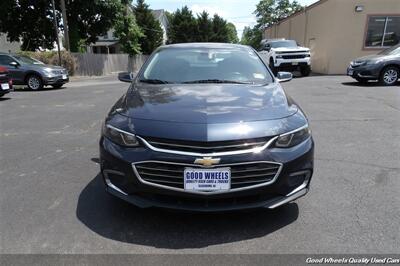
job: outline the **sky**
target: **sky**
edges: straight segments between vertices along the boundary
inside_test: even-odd
[[[211,15],[217,14],[235,25],[238,32],[239,39],[241,36],[245,26],[254,26],[256,22],[256,19],[253,13],[259,0],[195,0],[191,1],[177,0],[146,0],[145,2],[150,5],[150,9],[163,9],[172,12],[181,7],[187,5],[191,9],[194,14],[201,13],[204,9]],[[303,5],[309,5],[318,1],[316,0],[296,0]]]

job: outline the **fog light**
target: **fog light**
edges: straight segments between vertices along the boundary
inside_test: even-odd
[[[103,170],[103,173],[105,181],[108,187],[109,187],[125,195],[128,195],[124,191],[119,188],[119,185],[124,182],[124,177],[125,177],[124,173],[118,171],[112,170]]]
[[[306,175],[305,173],[301,173],[301,174],[296,173],[295,175],[290,175],[288,181],[288,185],[291,187],[295,187],[301,185],[303,183],[304,183]]]
[[[288,180],[288,185],[291,187],[296,187],[295,189],[285,196],[290,196],[307,187],[311,177],[311,171],[309,170],[302,170],[304,171],[295,172],[290,174]]]

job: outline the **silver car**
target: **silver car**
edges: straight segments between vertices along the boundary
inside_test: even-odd
[[[45,85],[50,85],[54,88],[58,88],[62,87],[65,83],[69,82],[69,78],[68,71],[64,68],[59,66],[47,65],[35,59],[25,56],[14,54],[0,53],[0,66],[6,67],[8,69],[10,78],[11,78],[14,85],[26,85],[32,90],[38,90],[42,89]]]

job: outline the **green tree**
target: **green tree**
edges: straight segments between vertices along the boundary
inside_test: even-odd
[[[261,30],[256,27],[252,28],[248,27],[245,27],[243,31],[241,42],[241,44],[247,45],[251,46],[256,49],[259,49],[261,42],[262,38],[262,34]]]
[[[256,5],[256,9],[254,12],[257,18],[257,29],[265,26],[269,26],[274,23],[278,22],[280,20],[289,16],[294,13],[299,11],[305,8],[299,4],[296,0],[290,1],[292,0],[262,0]]]
[[[199,14],[197,18],[198,32],[197,37],[197,41],[202,42],[206,42],[210,41],[210,37],[211,37],[213,33],[212,22],[210,18],[209,19],[209,14],[205,11],[203,11],[203,12]]]
[[[151,12],[148,5],[142,0],[138,0],[136,5],[134,8],[134,12],[138,26],[142,29],[143,35],[139,40],[142,52],[145,54],[151,54],[158,46],[162,45],[163,37],[163,31],[160,24],[156,19]]]
[[[0,10],[2,10],[2,16],[0,16],[0,31],[6,33],[9,41],[18,41],[21,37],[23,44],[21,49],[28,50],[34,50],[40,47],[50,49],[54,47],[55,36],[53,22],[53,15],[51,1],[47,0],[0,0]],[[112,27],[114,21],[123,9],[122,0],[96,0],[92,1],[82,0],[66,0],[67,17],[69,24],[70,41],[71,51],[78,51],[79,45],[82,39],[88,44],[96,41],[98,36],[104,34],[108,29]],[[61,29],[63,28],[61,17],[59,2],[56,0],[56,13]]]
[[[229,42],[228,33],[228,29],[226,20],[216,14],[215,14],[212,20],[212,30],[213,32],[211,36],[210,41],[215,42]]]
[[[229,22],[228,24],[227,22],[228,36],[228,42],[231,43],[238,43],[239,41],[239,39],[237,35],[237,31],[235,26],[234,24]]]
[[[102,35],[108,31],[113,25],[114,22],[124,9],[124,6],[120,0],[98,0],[94,1],[78,0],[73,1],[69,0],[66,0],[67,19],[69,26],[70,48],[72,52],[77,52],[79,48],[79,45],[82,39],[88,44],[97,41],[97,36]],[[35,0],[30,2],[36,2]],[[60,2],[56,0],[57,3]]]
[[[39,47],[46,48],[53,48],[55,39],[56,41],[53,23],[53,16],[52,7],[50,1],[42,0],[33,1],[23,0],[18,1],[14,0],[0,0],[0,9],[3,13],[0,17],[0,32],[7,33],[7,38],[11,41],[20,41],[20,37],[22,40],[22,50],[26,50],[33,51]],[[59,18],[59,14],[55,15]]]
[[[140,40],[144,35],[141,30],[139,26],[137,25],[135,17],[132,10],[131,11],[127,0],[122,0],[125,1],[124,6],[123,12],[121,12],[119,16],[117,16],[114,26],[114,34],[118,39],[123,51],[131,56],[137,54],[141,54]]]
[[[170,17],[170,21],[168,32],[168,43],[182,43],[193,42],[197,40],[197,36],[198,31],[197,24],[196,20],[192,13],[186,5],[180,9],[177,9]]]

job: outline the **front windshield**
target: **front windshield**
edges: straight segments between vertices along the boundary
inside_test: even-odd
[[[161,49],[152,56],[150,60],[146,65],[139,80],[143,82],[156,81],[159,83],[238,83],[261,84],[269,83],[273,80],[267,69],[258,56],[253,50],[246,48],[205,48],[171,48]]]
[[[379,53],[379,54],[384,55],[400,55],[400,44],[395,46],[394,46],[390,48],[386,49]]]
[[[26,56],[15,55],[14,57],[21,63],[26,64],[42,64],[44,63],[40,61]]]
[[[297,43],[295,41],[291,40],[287,40],[283,41],[278,41],[270,42],[270,44],[272,48],[289,47],[297,47]]]

